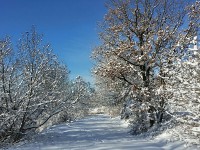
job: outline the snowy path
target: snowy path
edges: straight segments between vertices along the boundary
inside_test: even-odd
[[[96,115],[94,116],[90,116],[87,118],[69,124],[65,124],[54,126],[43,132],[35,138],[35,140],[30,143],[25,144],[16,146],[9,149],[10,150],[69,150],[171,150],[179,150],[186,149],[180,144],[174,143],[170,143],[166,144],[166,143],[163,139],[153,141],[142,139],[137,139],[127,133],[127,128],[119,118],[111,118],[106,115]]]

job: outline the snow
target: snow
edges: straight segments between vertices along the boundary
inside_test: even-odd
[[[99,114],[97,115],[92,115],[78,121],[67,124],[68,123],[53,126],[34,137],[34,140],[24,143],[20,143],[17,145],[11,147],[7,150],[109,150],[120,150],[124,149],[129,150],[142,150],[146,149],[151,150],[183,150],[181,149],[188,150],[192,148],[186,148],[183,143],[179,142],[171,143],[173,142],[167,142],[167,134],[163,134],[159,136],[155,139],[151,140],[147,138],[136,137],[128,133],[127,122],[123,121],[118,117],[112,118],[107,115]]]

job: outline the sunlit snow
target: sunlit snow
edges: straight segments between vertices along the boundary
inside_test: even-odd
[[[186,149],[183,144],[179,142],[177,143],[167,142],[167,135],[164,134],[160,136],[153,140],[147,139],[149,138],[144,139],[130,135],[128,132],[127,123],[123,121],[118,117],[112,118],[107,115],[98,114],[100,115],[93,115],[81,120],[68,124],[57,125],[50,128],[44,131],[40,134],[34,138],[34,140],[28,143],[21,143],[16,146],[8,149],[11,150],[113,150],[157,150],[181,150]]]

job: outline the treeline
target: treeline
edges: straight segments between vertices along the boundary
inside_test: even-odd
[[[14,49],[10,37],[7,37],[0,39],[0,143],[9,143],[16,142],[29,133],[36,132],[40,127],[54,124],[66,121],[69,121],[87,114],[89,107],[89,102],[95,90],[86,82],[81,77],[77,77],[74,81],[69,79],[69,71],[67,67],[60,62],[54,53],[50,45],[43,42],[43,36],[37,33],[35,27],[31,27],[33,28],[28,32],[23,33],[22,37],[18,42]]]
[[[179,130],[175,132],[177,137],[181,139],[192,138],[194,143],[199,143],[200,113],[200,83],[199,79],[200,73],[199,47],[198,39],[200,24],[200,1],[188,5],[186,1],[172,0],[112,0],[107,4],[108,12],[105,16],[104,20],[100,26],[100,38],[102,43],[93,50],[92,56],[96,63],[93,71],[96,78],[96,84],[105,105],[118,106],[123,110],[122,118],[132,118],[132,134],[139,134],[155,130],[157,130],[165,124],[168,127],[180,126]]]

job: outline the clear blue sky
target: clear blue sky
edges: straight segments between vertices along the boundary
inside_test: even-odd
[[[32,25],[36,26],[38,32],[44,34],[44,40],[50,42],[55,52],[58,56],[61,61],[66,64],[71,72],[70,77],[74,78],[80,74],[85,80],[89,81],[91,80],[90,71],[92,66],[92,62],[90,58],[92,48],[98,44],[98,29],[97,22],[102,21],[104,16],[106,12],[105,4],[106,0],[0,0],[0,39],[6,35],[11,36],[12,42],[17,41],[20,37],[21,33],[28,31]]]

